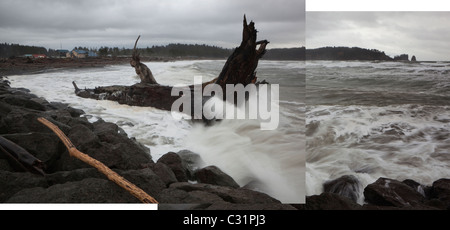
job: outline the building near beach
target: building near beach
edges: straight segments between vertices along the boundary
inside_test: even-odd
[[[88,52],[84,50],[82,50],[74,49],[76,50],[72,50],[71,55],[72,57],[77,58],[86,58],[88,56]]]

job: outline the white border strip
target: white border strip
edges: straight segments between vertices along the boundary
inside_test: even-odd
[[[305,10],[308,11],[450,11],[450,1],[446,0],[305,0]]]
[[[25,204],[19,203],[21,204],[0,204],[0,210],[158,210],[158,204],[142,204],[138,203],[136,204],[132,203],[106,204],[63,204],[44,204],[38,203]]]

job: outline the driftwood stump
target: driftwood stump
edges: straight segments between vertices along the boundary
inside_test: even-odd
[[[172,86],[159,85],[153,77],[150,70],[144,64],[140,63],[139,55],[136,49],[136,45],[139,39],[139,36],[135,43],[134,51],[130,64],[135,68],[136,72],[141,78],[141,82],[130,86],[114,86],[98,87],[94,89],[79,89],[73,81],[76,95],[85,98],[91,98],[99,100],[109,100],[116,101],[121,104],[125,104],[133,106],[146,106],[166,110],[171,110],[172,103],[183,95],[171,96]],[[248,84],[255,84],[257,79],[255,71],[257,67],[259,59],[263,56],[266,51],[266,46],[269,42],[267,40],[257,41],[257,33],[254,22],[248,23],[244,14],[243,25],[242,42],[228,58],[221,72],[218,77],[208,82],[205,82],[201,85],[202,89],[207,85],[212,84],[219,84],[224,93],[226,84],[242,84],[245,86]],[[190,86],[192,95],[195,87],[195,84]]]
[[[139,35],[135,43],[132,56],[132,60],[130,61],[130,65],[135,68],[135,70],[136,74],[140,77],[141,81],[141,83],[152,84],[158,84],[153,76],[153,75],[150,69],[144,64],[140,62],[140,58],[136,48],[140,35]]]

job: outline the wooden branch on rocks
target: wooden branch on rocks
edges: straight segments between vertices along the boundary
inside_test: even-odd
[[[70,156],[75,157],[92,166],[105,175],[108,179],[112,181],[124,189],[144,203],[158,203],[154,198],[149,195],[144,191],[121,176],[106,166],[101,162],[93,158],[88,155],[77,150],[68,137],[55,125],[46,119],[41,117],[42,118],[38,118],[38,121],[45,125],[53,131],[61,140],[69,151]]]
[[[165,110],[171,110],[172,103],[183,95],[171,96],[173,86],[166,86],[157,84],[147,66],[140,62],[139,54],[136,49],[136,45],[140,37],[140,35],[135,43],[132,59],[130,63],[135,69],[137,74],[141,77],[141,82],[130,86],[114,86],[98,87],[94,89],[79,89],[73,81],[76,95],[85,98],[91,98],[99,100],[110,100],[133,106],[147,106]],[[254,22],[247,23],[247,20],[244,14],[243,25],[242,42],[228,58],[218,77],[201,85],[202,89],[207,85],[212,84],[216,84],[220,85],[224,93],[226,84],[243,84],[244,86],[248,84],[257,84],[256,70],[259,59],[263,56],[266,51],[266,46],[269,42],[267,40],[257,41],[257,30],[255,29]],[[195,86],[191,84],[190,88],[192,95]],[[260,84],[267,82],[264,81]]]
[[[20,146],[5,138],[0,135],[0,152],[4,153],[7,158],[13,167],[21,171],[28,171],[36,174],[45,175],[44,170],[45,166],[43,162],[35,157],[27,151]]]

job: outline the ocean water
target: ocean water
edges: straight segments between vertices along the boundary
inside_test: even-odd
[[[261,130],[259,121],[250,119],[236,119],[224,120],[206,128],[202,123],[174,119],[170,112],[153,108],[122,105],[115,102],[80,98],[75,95],[72,81],[76,82],[79,88],[93,88],[98,86],[119,85],[131,85],[140,81],[130,65],[115,65],[102,68],[65,69],[37,74],[13,76],[8,77],[12,87],[21,87],[29,89],[32,93],[51,101],[66,103],[73,107],[84,110],[88,119],[93,122],[99,119],[115,123],[125,130],[130,137],[134,137],[141,143],[149,147],[154,162],[167,152],[187,149],[199,154],[206,165],[199,166],[215,165],[234,178],[239,185],[266,193],[285,203],[304,203],[306,191],[305,180],[305,108],[305,84],[304,63],[285,61],[260,61],[257,71],[258,80],[265,80],[273,84],[279,84],[279,124],[276,130]],[[145,63],[151,70],[156,80],[162,85],[189,85],[194,83],[194,78],[201,75],[203,81],[208,81],[218,76],[226,60],[202,60],[198,61],[157,62]]]
[[[353,61],[306,61],[306,134],[307,168],[306,173],[307,195],[321,194],[323,182],[345,175],[354,175],[360,182],[361,188],[381,177],[386,177],[399,180],[412,179],[425,185],[430,185],[435,180],[450,176],[450,62],[422,62],[418,63]],[[360,190],[359,203],[364,203],[363,189]]]

